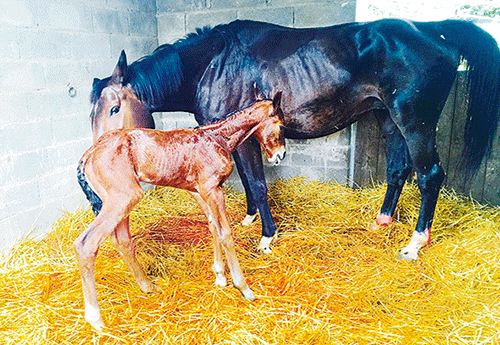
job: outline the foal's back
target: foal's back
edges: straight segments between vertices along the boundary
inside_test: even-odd
[[[190,191],[196,191],[200,180],[215,179],[229,176],[232,170],[232,166],[229,154],[219,147],[202,130],[193,128],[186,128],[163,131],[142,128],[138,129],[115,130],[104,134],[88,152],[88,164],[92,164],[94,172],[101,176],[108,175],[114,175],[113,181],[124,181],[117,175],[127,175],[135,180],[150,183],[155,185],[176,187],[186,189]]]

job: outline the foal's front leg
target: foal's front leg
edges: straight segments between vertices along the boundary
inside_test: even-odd
[[[212,214],[208,206],[201,196],[197,193],[191,191],[191,194],[195,199],[206,216],[208,220],[208,226],[213,238],[214,252],[214,258],[213,271],[216,277],[215,284],[218,286],[226,286],[227,284],[226,278],[224,272],[224,263],[222,257],[222,250],[221,245],[217,231],[215,227]]]
[[[218,236],[225,252],[233,283],[241,292],[245,299],[252,301],[256,298],[253,292],[248,286],[242,272],[238,261],[230,228],[225,207],[224,195],[222,189],[219,187],[215,187],[207,193],[200,194],[208,206],[213,216],[213,222],[217,231]]]

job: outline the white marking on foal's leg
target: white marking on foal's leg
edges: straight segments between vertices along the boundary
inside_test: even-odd
[[[252,224],[256,218],[258,214],[258,212],[254,213],[256,214],[250,215],[248,213],[242,221],[241,224],[244,226],[248,226]]]
[[[273,238],[274,237],[268,237],[262,236],[260,243],[257,249],[258,251],[262,251],[263,254],[268,254],[272,252],[271,247],[270,249],[270,244]]]
[[[399,259],[410,260],[414,260],[418,259],[418,251],[425,245],[430,243],[430,229],[428,229],[423,232],[414,231],[410,243],[405,247],[401,251],[398,257]]]
[[[99,332],[102,332],[102,328],[105,327],[104,323],[101,316],[99,307],[95,307],[89,303],[85,302],[85,320],[95,329]]]
[[[223,287],[227,285],[227,281],[224,272],[224,266],[221,266],[220,263],[215,262],[213,266],[213,271],[216,277],[215,281],[215,285]]]

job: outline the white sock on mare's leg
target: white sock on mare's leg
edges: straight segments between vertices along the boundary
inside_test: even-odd
[[[247,214],[243,220],[242,220],[241,224],[244,226],[248,226],[252,224],[255,220],[258,214],[258,210],[255,214],[251,215]]]
[[[410,243],[405,247],[401,251],[398,257],[400,259],[408,260],[409,261],[418,259],[418,252],[421,248],[427,244],[430,245],[430,236],[432,230],[428,229],[423,232],[414,231]]]
[[[270,249],[270,244],[273,238],[274,237],[268,237],[262,236],[260,243],[257,249],[258,251],[262,251],[264,255],[265,254],[268,254],[272,252],[271,247]]]

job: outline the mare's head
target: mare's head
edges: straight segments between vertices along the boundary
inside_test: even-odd
[[[281,97],[282,93],[280,90],[274,97],[267,107],[263,110],[268,113],[257,127],[253,135],[259,142],[266,156],[269,163],[277,165],[284,159],[286,151],[285,148],[285,139],[282,130],[284,118],[281,108]]]
[[[104,133],[112,129],[141,127],[150,128],[154,128],[154,124],[151,112],[148,108],[137,96],[132,89],[127,83],[128,71],[128,67],[125,53],[122,51],[117,64],[111,76],[103,79],[94,78],[91,96],[92,108],[90,118],[94,142]]]

